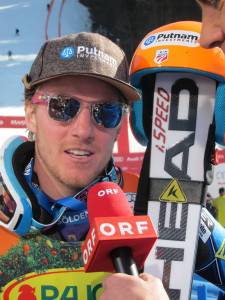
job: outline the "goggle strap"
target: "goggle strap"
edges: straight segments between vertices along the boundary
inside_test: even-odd
[[[47,224],[45,224],[41,223],[36,220],[32,218],[31,226],[30,231],[35,231],[49,228],[56,224],[60,219],[66,210],[67,208],[62,206],[55,215],[55,216],[52,222]]]
[[[78,210],[85,209],[87,208],[86,203],[85,203],[74,197],[66,197],[66,198],[55,201],[51,208],[51,209],[53,212],[58,205],[74,210]]]

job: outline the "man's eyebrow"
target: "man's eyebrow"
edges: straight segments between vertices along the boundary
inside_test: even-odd
[[[217,8],[221,0],[198,0],[197,2],[206,4],[214,7]]]

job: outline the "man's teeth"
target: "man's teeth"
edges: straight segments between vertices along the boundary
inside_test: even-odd
[[[68,151],[70,154],[78,156],[89,156],[91,153],[87,151],[79,150],[72,150]]]

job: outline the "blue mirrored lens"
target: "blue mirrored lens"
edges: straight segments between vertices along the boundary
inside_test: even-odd
[[[68,99],[65,106],[64,115],[64,120],[68,121],[69,120],[75,117],[78,112],[80,108],[80,104],[77,100],[73,99],[69,99],[69,101]]]
[[[103,104],[98,104],[94,106],[93,110],[93,114],[94,118],[97,123],[97,124],[102,125],[106,128],[115,128],[120,123],[122,116],[122,105],[119,103],[105,103]]]

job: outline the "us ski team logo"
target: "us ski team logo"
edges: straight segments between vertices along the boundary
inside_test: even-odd
[[[159,49],[161,50],[157,50],[156,53],[154,60],[154,61],[156,64],[160,64],[168,60],[168,58],[169,50],[167,49]]]

